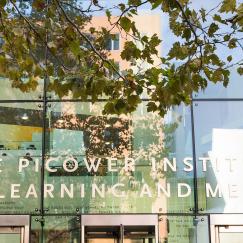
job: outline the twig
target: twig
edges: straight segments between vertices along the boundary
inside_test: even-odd
[[[52,53],[52,51],[48,45],[48,44],[42,37],[32,24],[19,10],[15,3],[11,0],[10,1],[11,3],[14,7],[20,16],[20,17],[24,19],[25,21],[33,31],[40,39],[45,45],[46,46],[48,50],[52,55],[58,62],[63,68],[69,71],[71,71],[71,70],[61,63],[60,62],[57,56]]]
[[[61,10],[66,19],[76,30],[79,34],[88,44],[92,50],[103,62],[108,64],[114,71],[119,77],[125,81],[126,81],[126,78],[122,75],[121,74],[111,62],[105,58],[97,51],[95,47],[91,41],[85,34],[81,32],[78,26],[72,21],[63,8],[58,0],[55,0],[58,6]]]

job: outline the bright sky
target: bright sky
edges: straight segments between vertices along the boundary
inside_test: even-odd
[[[162,37],[161,35],[162,43],[161,47],[163,52],[161,53],[166,54],[172,45],[176,40],[176,36],[174,36],[171,32],[169,27],[168,16],[165,14],[158,8],[152,11],[151,10],[151,5],[149,4],[145,4],[138,9],[140,9],[139,14],[143,14],[144,11],[151,11],[151,14],[159,14],[161,15]],[[206,12],[215,7],[222,1],[220,0],[192,0],[192,4],[193,8],[195,8],[196,11],[202,7],[207,10],[206,11]],[[234,57],[236,62],[238,56],[239,59],[243,57],[241,57],[242,52],[241,52],[237,49],[226,50],[226,48],[222,47],[219,46],[218,53],[221,56],[225,58],[229,55],[231,55]],[[120,0],[105,0],[101,1],[101,0],[99,2],[101,6],[105,6],[105,8],[110,8],[120,3],[125,3],[128,1]],[[91,1],[89,0],[83,0],[83,6],[87,5]],[[103,12],[98,12],[93,14],[103,15],[106,14]],[[116,11],[112,10],[114,15],[119,14],[119,11],[115,10]],[[227,30],[226,29],[222,29],[222,32]],[[152,22],[151,25],[153,24]],[[242,36],[243,38],[243,33]]]

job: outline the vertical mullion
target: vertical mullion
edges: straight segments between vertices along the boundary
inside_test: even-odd
[[[120,238],[119,236],[120,240],[119,238],[119,243],[123,243],[124,241],[124,225],[121,224],[120,227],[119,231],[120,229]]]
[[[210,215],[207,215],[208,229],[209,243],[212,243],[212,239],[211,236],[212,238],[211,226],[211,222]]]
[[[194,192],[194,213],[196,217],[198,213],[198,192],[197,175],[197,162],[196,155],[195,140],[195,136],[194,119],[194,111],[193,106],[194,104],[193,99],[190,107],[191,111],[191,120],[192,138],[192,143],[193,161],[193,168],[194,168],[193,172],[193,176]]]
[[[42,115],[43,113],[42,120],[42,157],[41,174],[41,207],[40,209],[41,215],[44,215],[44,178],[45,170],[44,172],[45,164],[46,146],[46,114],[47,112],[46,89],[47,75],[44,80],[43,100],[43,110]]]
[[[46,70],[45,72],[44,81],[43,94],[43,98],[42,102],[43,106],[42,119],[42,155],[41,174],[41,203],[40,207],[41,221],[41,243],[44,243],[44,217],[45,213],[44,202],[44,187],[45,171],[45,167],[46,147],[46,127],[47,107],[47,97],[46,93],[47,87],[48,77],[47,72]],[[45,58],[44,56],[45,62],[45,67],[47,71],[47,69],[48,49],[47,45],[48,41],[48,28],[46,28],[45,37],[45,41],[46,45],[45,46]],[[47,15],[49,0],[46,0],[46,14],[44,18],[45,19],[46,19]]]

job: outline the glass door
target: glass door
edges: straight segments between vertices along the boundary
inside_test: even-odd
[[[120,235],[120,230],[119,226],[86,226],[85,229],[85,243],[119,243],[121,242]]]
[[[158,215],[83,215],[82,218],[82,243],[158,243],[158,233],[157,235],[158,227]]]
[[[24,228],[22,227],[18,227],[15,226],[11,227],[0,227],[0,242],[3,243],[24,243]]]
[[[85,243],[155,243],[155,227],[153,226],[125,226],[122,225],[118,226],[86,226],[85,229]]]
[[[29,216],[25,215],[0,215],[0,243],[29,243]]]
[[[211,243],[242,243],[243,241],[243,215],[241,214],[211,214],[210,217],[211,240]]]
[[[124,239],[123,243],[155,243],[155,226],[124,226]]]
[[[220,226],[219,228],[218,226],[219,238],[219,243],[242,243],[243,241],[243,226]]]

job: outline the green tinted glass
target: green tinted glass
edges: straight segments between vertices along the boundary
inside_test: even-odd
[[[42,141],[42,109],[38,107],[37,103],[6,103],[0,105],[0,159],[1,179],[0,183],[1,187],[0,198],[0,213],[24,213],[35,212],[35,208],[39,209],[40,195],[40,173]]]
[[[87,102],[65,102],[59,103],[51,102],[48,106],[48,122],[49,126],[47,130],[46,143],[48,148],[46,162],[44,195],[45,195],[44,203],[51,213],[73,213],[77,211],[85,213],[140,213],[163,212],[190,212],[190,208],[194,208],[193,197],[193,175],[192,170],[186,171],[183,161],[185,157],[191,157],[190,113],[188,109],[180,107],[170,111],[165,119],[161,119],[158,115],[146,113],[146,102],[142,103],[132,115],[112,116],[102,116],[103,103],[92,104]]]

